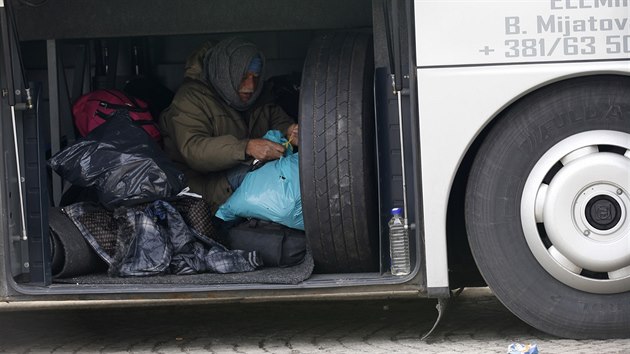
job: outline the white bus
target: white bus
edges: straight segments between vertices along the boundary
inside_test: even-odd
[[[558,336],[574,338],[624,337],[630,333],[630,2],[626,0],[435,1],[430,0],[268,1],[82,1],[80,7],[72,0],[0,0],[2,116],[0,209],[3,220],[0,235],[0,309],[33,306],[91,306],[141,303],[316,300],[379,298],[438,298],[443,305],[455,289],[487,285],[508,309],[531,326]],[[204,274],[121,278],[107,275],[107,266],[63,212],[75,199],[68,197],[68,185],[46,167],[48,158],[78,140],[72,120],[71,105],[81,95],[99,88],[119,89],[148,100],[159,114],[182,82],[186,58],[200,43],[236,35],[256,43],[266,55],[266,82],[283,108],[300,122],[300,186],[308,251],[304,261],[294,267],[269,268],[242,274]],[[409,275],[391,275],[388,224],[393,207],[402,208],[409,239]]]

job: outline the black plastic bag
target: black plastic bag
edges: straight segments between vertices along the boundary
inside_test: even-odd
[[[107,208],[112,209],[120,205],[128,205],[171,197],[176,195],[186,187],[186,181],[183,173],[167,158],[154,140],[130,118],[126,111],[117,111],[103,124],[94,129],[85,137],[80,139],[51,158],[49,164],[60,176],[74,185],[85,187],[95,187],[99,201]]]

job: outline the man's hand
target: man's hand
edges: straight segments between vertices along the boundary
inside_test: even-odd
[[[246,154],[256,159],[264,161],[274,160],[280,158],[284,154],[285,148],[280,144],[270,141],[266,139],[252,139],[248,141],[246,148]]]
[[[299,138],[299,132],[298,134],[299,129],[299,125],[294,123],[290,125],[287,129],[286,136],[290,144],[296,147],[298,146]]]

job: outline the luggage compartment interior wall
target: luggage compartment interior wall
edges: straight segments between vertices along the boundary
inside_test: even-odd
[[[55,46],[58,53],[57,60],[59,66],[63,66],[64,70],[59,72],[60,85],[67,85],[70,103],[77,99],[77,95],[87,92],[95,86],[104,86],[110,88],[121,88],[127,81],[135,76],[145,76],[155,78],[159,84],[175,92],[183,80],[184,74],[184,64],[188,55],[206,41],[224,39],[227,34],[197,34],[191,35],[108,38],[63,40],[55,41]],[[247,33],[238,33],[238,35],[256,43],[266,56],[266,78],[300,73],[309,43],[318,31],[283,32]],[[22,42],[23,58],[27,76],[30,81],[42,82],[44,89],[44,101],[48,101],[49,77],[47,51],[50,46],[50,41],[35,40]],[[106,52],[109,59],[109,71],[115,59],[115,73],[99,73],[98,60],[96,56]],[[136,73],[134,51],[140,51],[139,73]],[[61,111],[69,109],[69,103],[61,101]],[[82,67],[82,55],[88,60],[86,67]],[[87,69],[90,77],[85,76],[84,69]]]

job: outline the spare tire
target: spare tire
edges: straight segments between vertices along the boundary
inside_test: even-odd
[[[363,33],[333,33],[316,38],[309,48],[303,69],[299,107],[300,111],[300,172],[305,231],[315,262],[315,271],[323,273],[368,272],[378,270],[378,227],[375,167],[375,142],[373,102],[373,53],[371,36]]]

